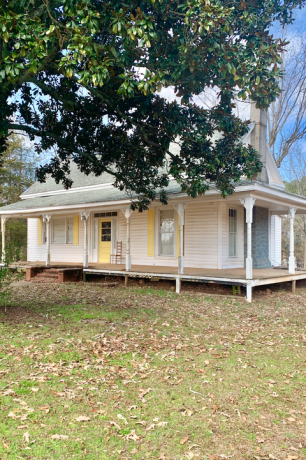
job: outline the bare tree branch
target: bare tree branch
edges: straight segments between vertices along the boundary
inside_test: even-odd
[[[268,115],[269,145],[274,156],[277,166],[280,167],[283,161],[294,149],[299,141],[306,136],[306,40],[302,34],[298,37],[292,37],[286,53],[283,57],[283,69],[285,73],[284,77],[280,80],[281,93],[279,97],[275,102],[271,104]],[[287,31],[283,31],[284,37]]]

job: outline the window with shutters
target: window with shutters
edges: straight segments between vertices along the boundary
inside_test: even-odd
[[[52,242],[55,244],[73,244],[74,240],[74,219],[73,217],[71,218],[57,218],[53,219],[52,226]]]

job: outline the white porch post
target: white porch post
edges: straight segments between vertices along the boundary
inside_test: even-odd
[[[252,280],[253,276],[253,270],[252,247],[252,230],[253,212],[253,208],[255,201],[255,199],[251,197],[247,197],[244,199],[239,200],[241,201],[241,202],[244,206],[246,210],[247,237],[247,246],[246,269],[246,279],[251,280]]]
[[[294,246],[294,221],[296,210],[296,208],[291,207],[290,209],[289,207],[290,227],[290,238],[289,267],[289,274],[295,274],[295,265]]]
[[[184,212],[187,205],[185,204],[181,204],[181,203],[177,205],[173,205],[176,210],[178,215],[179,230],[179,246],[178,267],[178,274],[184,274],[184,265],[183,244],[183,239],[184,219]]]
[[[122,209],[122,210],[127,220],[127,227],[126,246],[126,271],[130,271],[131,269],[131,263],[130,244],[130,218],[133,211],[132,211],[130,207]]]
[[[50,244],[51,240],[50,231],[50,224],[51,214],[47,214],[43,215],[43,222],[46,223],[46,266],[49,267],[50,267],[51,260],[50,253]]]
[[[5,247],[5,224],[7,220],[7,218],[3,217],[1,217],[1,223],[2,241],[2,263],[5,263],[6,256]]]
[[[84,223],[84,247],[83,264],[83,268],[88,268],[88,219],[90,215],[90,212],[85,211],[80,213],[81,217],[81,221],[85,222]]]

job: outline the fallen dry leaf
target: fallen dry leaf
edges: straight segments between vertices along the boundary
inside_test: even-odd
[[[64,440],[68,439],[68,436],[67,435],[63,435],[55,434],[56,435],[52,435],[51,438],[52,439],[60,440]]]
[[[157,426],[165,427],[168,423],[169,422],[160,421],[162,422],[157,423]]]
[[[150,425],[146,428],[146,431],[149,431],[155,428],[155,424],[154,423]]]
[[[183,445],[188,441],[189,437],[189,436],[188,434],[185,438],[181,439],[180,444]]]
[[[86,416],[80,416],[74,419],[78,422],[89,421],[90,421],[90,418]]]
[[[136,434],[135,430],[131,430],[131,433],[127,434],[129,435],[124,436],[124,439],[129,440],[134,440],[135,442],[140,439],[138,435]]]
[[[50,410],[49,406],[45,405],[38,407],[38,410],[43,411],[46,413],[49,413],[50,411]]]
[[[128,423],[125,417],[121,414],[117,414],[117,417],[122,420],[123,420],[126,426]]]
[[[30,436],[28,432],[27,432],[23,434],[24,441],[27,443],[29,443],[29,440]]]
[[[186,453],[186,457],[188,460],[192,460],[193,459],[195,455],[191,452],[187,452],[189,453]]]
[[[116,422],[112,421],[110,421],[110,424],[114,426],[118,429],[120,430],[121,428]]]

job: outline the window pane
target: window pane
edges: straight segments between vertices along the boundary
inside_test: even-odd
[[[174,255],[174,233],[161,233],[160,238],[161,236],[160,243],[160,254],[163,255]]]
[[[163,232],[173,232],[174,230],[174,211],[172,210],[168,210],[170,211],[160,211],[160,231]]]
[[[67,243],[73,244],[74,234],[73,229],[74,223],[74,219],[72,218],[67,218]]]
[[[111,222],[102,222],[101,231],[101,241],[111,241]]]
[[[65,243],[65,218],[61,218],[63,219],[54,219],[53,224],[53,243]]]
[[[160,255],[164,255],[173,256],[174,254],[174,210],[161,210],[160,213]]]
[[[236,237],[237,235],[233,233],[231,234],[230,232],[229,237],[229,256],[231,257],[235,257],[237,253],[236,250]]]

